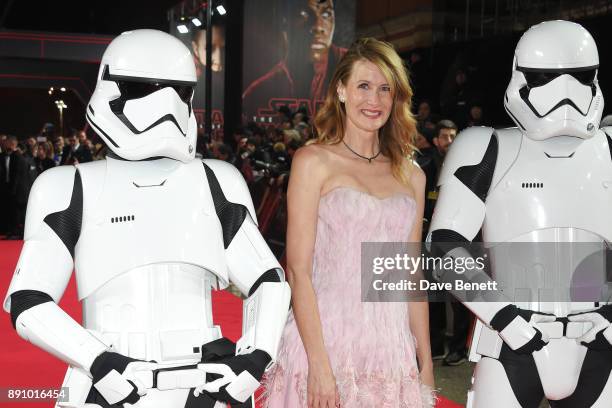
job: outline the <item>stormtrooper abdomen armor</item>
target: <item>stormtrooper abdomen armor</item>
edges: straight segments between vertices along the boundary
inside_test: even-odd
[[[159,159],[161,163],[143,162],[136,164],[110,159],[106,161],[77,167],[83,183],[83,219],[80,238],[75,248],[75,271],[78,282],[79,298],[84,300],[84,318],[86,327],[97,331],[110,340],[120,352],[139,359],[162,361],[191,357],[198,358],[200,345],[219,337],[220,333],[213,325],[211,313],[210,292],[212,288],[225,287],[228,282],[227,266],[225,261],[221,226],[218,219],[202,163],[195,160],[187,164],[167,159]],[[183,211],[177,199],[186,204]]]

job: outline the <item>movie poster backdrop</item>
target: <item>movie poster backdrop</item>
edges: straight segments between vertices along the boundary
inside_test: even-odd
[[[322,102],[335,66],[355,37],[355,0],[259,0],[245,2],[243,41],[243,80],[242,109],[244,121],[255,121],[264,124],[273,122],[278,115],[278,109],[284,105],[294,112],[301,109],[311,118]]]

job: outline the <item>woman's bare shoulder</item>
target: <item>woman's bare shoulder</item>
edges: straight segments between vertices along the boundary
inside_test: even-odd
[[[314,166],[321,168],[325,168],[330,162],[330,153],[328,146],[319,144],[311,144],[302,147],[297,150],[292,161],[292,167],[295,166],[301,168],[305,167],[310,168]]]
[[[311,144],[302,147],[297,150],[292,160],[291,171],[294,181],[298,181],[301,183],[306,183],[311,186],[322,186],[332,172],[331,168],[333,161],[330,156],[331,154],[325,145]]]
[[[426,182],[426,176],[424,172],[415,161],[409,159],[405,159],[402,164],[402,172],[404,176],[407,183],[404,188],[406,188],[416,197],[420,195],[424,191]]]
[[[412,162],[410,166],[410,184],[411,184],[417,187],[424,186],[426,181],[426,176],[424,172],[416,163],[417,162]]]

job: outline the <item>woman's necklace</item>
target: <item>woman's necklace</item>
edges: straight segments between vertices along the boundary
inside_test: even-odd
[[[360,154],[355,151],[343,140],[342,141],[344,144],[349,150],[351,152],[357,156],[366,160],[371,164],[372,160],[376,158],[380,155],[381,151],[380,151],[373,156],[370,157],[364,156]]]

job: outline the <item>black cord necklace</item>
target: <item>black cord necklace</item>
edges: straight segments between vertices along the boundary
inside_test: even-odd
[[[350,151],[357,156],[366,160],[371,164],[372,160],[376,158],[380,155],[381,151],[380,151],[373,156],[370,157],[364,156],[360,154],[355,151],[343,140],[342,141],[343,143],[349,150]]]

